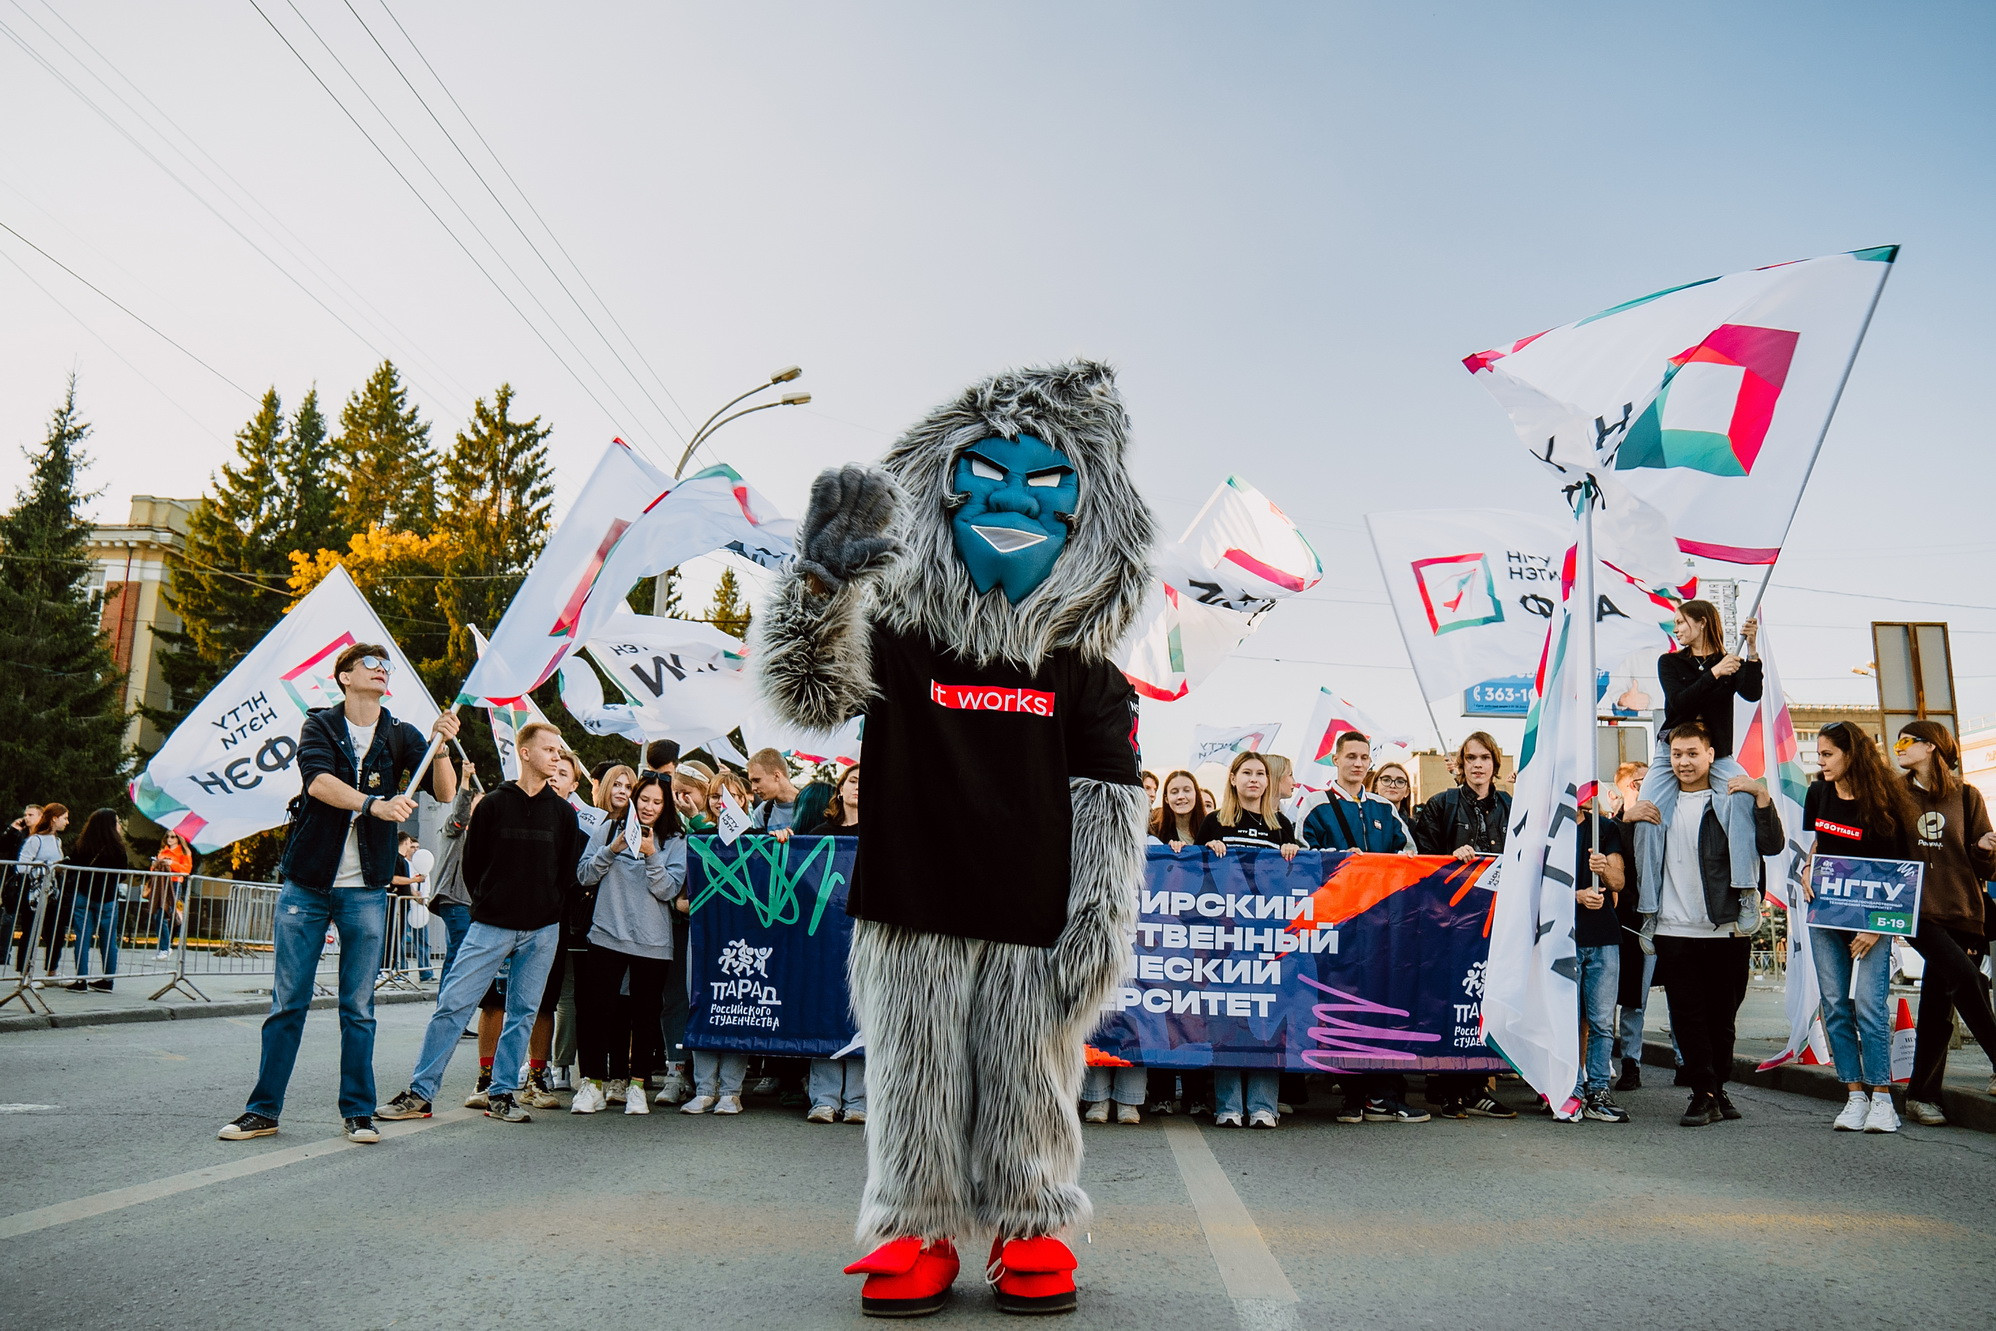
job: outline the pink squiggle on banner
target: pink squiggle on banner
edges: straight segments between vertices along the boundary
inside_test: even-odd
[[[1308,1028],[1309,1037],[1327,1049],[1306,1049],[1299,1054],[1303,1062],[1315,1070],[1334,1073],[1351,1071],[1334,1060],[1336,1053],[1389,1060],[1412,1060],[1417,1056],[1406,1050],[1383,1048],[1356,1042],[1352,1037],[1387,1040],[1422,1042],[1440,1041],[1441,1035],[1359,1024],[1334,1015],[1341,1012],[1360,1012],[1402,1017],[1411,1015],[1407,1010],[1392,1008],[1325,985],[1305,975],[1298,975],[1303,982],[1341,1001],[1312,1006],[1312,1017],[1326,1025]]]

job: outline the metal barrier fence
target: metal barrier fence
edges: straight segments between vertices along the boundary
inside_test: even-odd
[[[157,985],[147,996],[156,1001],[175,991],[198,1002],[210,999],[198,982],[226,977],[274,977],[278,885],[145,870],[114,870],[0,860],[0,1009],[17,1000],[31,1010],[51,1011],[40,991],[49,988],[106,990],[131,981]],[[390,897],[375,988],[425,990],[434,986],[444,953],[442,926],[433,920],[420,930],[408,927],[408,899]],[[337,930],[331,928],[314,972],[315,993],[335,994],[341,947]]]

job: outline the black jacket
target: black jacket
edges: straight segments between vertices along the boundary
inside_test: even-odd
[[[1467,787],[1458,785],[1442,792],[1420,806],[1415,812],[1413,829],[1418,850],[1424,855],[1453,855],[1457,848],[1467,844],[1481,853],[1497,854],[1504,849],[1508,822],[1512,806],[1510,793],[1493,788],[1495,807],[1487,813],[1476,807],[1477,802]]]
[[[1764,679],[1761,661],[1744,659],[1738,671],[1722,679],[1710,672],[1723,658],[1723,653],[1698,658],[1687,651],[1664,653],[1658,660],[1658,674],[1665,701],[1665,717],[1660,735],[1667,736],[1672,728],[1694,718],[1703,722],[1712,736],[1717,756],[1726,757],[1733,753],[1733,696],[1756,702],[1762,697]]]
[[[557,924],[579,891],[577,869],[588,841],[571,806],[548,785],[530,797],[514,782],[506,782],[487,795],[474,812],[464,838],[463,879],[472,900],[472,921],[503,929],[529,931]]]
[[[385,799],[398,794],[428,746],[423,733],[383,708],[356,783],[355,759],[342,704],[309,713],[301,730],[296,758],[302,790],[280,864],[280,877],[314,890],[330,890],[335,879],[350,824],[359,817],[359,850],[364,883],[369,888],[385,889],[395,872],[398,827],[378,817],[349,812],[306,794],[317,775],[327,773],[367,794]],[[426,776],[425,787],[435,794],[436,764]]]
[[[1740,911],[1739,894],[1733,889],[1728,836],[1713,803],[1709,802],[1700,823],[1699,842],[1699,865],[1708,916],[1716,926],[1735,922]],[[1765,890],[1765,857],[1778,853],[1784,846],[1785,834],[1776,806],[1771,802],[1764,806],[1756,804],[1754,814],[1757,855],[1762,856],[1760,887]]]

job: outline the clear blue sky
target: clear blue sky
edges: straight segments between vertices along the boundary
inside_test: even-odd
[[[1320,681],[1412,732],[1426,726],[1361,528],[1367,510],[1490,504],[1556,512],[1548,485],[1459,357],[1670,283],[1880,242],[1904,246],[1770,594],[1791,693],[1810,700],[1867,700],[1870,618],[1947,618],[1967,710],[1996,711],[1986,313],[1996,292],[1989,237],[1995,12],[1986,4],[1401,5],[1007,4],[481,5],[389,2],[688,413],[698,418],[775,365],[801,363],[816,401],[730,426],[720,452],[792,513],[819,466],[873,455],[918,412],[991,369],[1085,353],[1118,363],[1138,430],[1138,479],[1174,535],[1217,481],[1236,470],[1283,504],[1327,557],[1328,577],[1253,638],[1238,658],[1188,701],[1146,714],[1147,749],[1174,762],[1193,723],[1302,722]],[[56,9],[394,326],[371,339],[409,369],[441,433],[503,378],[552,423],[562,481],[573,485],[610,433],[671,447],[669,428],[563,299],[338,0],[297,4],[556,314],[520,302],[570,363],[598,365],[632,408],[585,395],[244,1],[166,6],[56,2]],[[17,47],[0,40],[0,216],[244,387],[343,398],[377,358]],[[0,480],[9,486],[72,366],[95,434],[100,515],[121,516],[130,493],[195,494],[252,404],[3,233],[0,254],[19,263],[137,369],[129,367],[13,267],[0,262]],[[89,56],[38,0],[0,19],[150,144],[141,122],[67,61],[50,34]],[[372,128],[378,124],[284,0],[263,6]],[[447,115],[375,0],[353,3]],[[443,213],[479,246],[399,143],[376,131]]]

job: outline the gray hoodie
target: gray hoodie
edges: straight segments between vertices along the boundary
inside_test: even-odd
[[[577,872],[583,886],[598,886],[589,943],[629,955],[668,961],[673,956],[670,904],[680,894],[686,878],[686,843],[683,837],[671,837],[643,862],[626,852],[611,853],[609,846],[624,829],[623,818],[605,819],[591,833]]]

